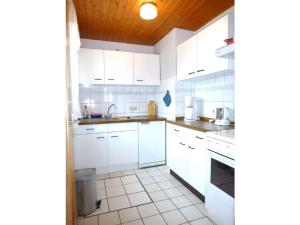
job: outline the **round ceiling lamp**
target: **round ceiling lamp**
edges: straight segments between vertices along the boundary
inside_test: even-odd
[[[150,2],[147,2],[143,3],[140,7],[140,15],[142,19],[147,20],[151,20],[157,17],[157,7],[154,3]]]

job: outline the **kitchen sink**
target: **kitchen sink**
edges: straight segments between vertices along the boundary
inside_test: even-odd
[[[107,120],[127,120],[132,118],[130,117],[113,117],[110,119]]]

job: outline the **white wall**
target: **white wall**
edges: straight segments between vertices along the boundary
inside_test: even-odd
[[[84,48],[99,49],[112,50],[116,50],[132,52],[145,53],[153,53],[154,47],[154,46],[141,45],[124,43],[98,40],[85,39],[81,39],[81,47]]]

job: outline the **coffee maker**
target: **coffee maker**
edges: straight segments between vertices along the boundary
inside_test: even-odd
[[[195,105],[196,101],[196,98],[194,97],[185,97],[185,102],[184,119],[186,121],[195,121],[196,119],[196,103]]]

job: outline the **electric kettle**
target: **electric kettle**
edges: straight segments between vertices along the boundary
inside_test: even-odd
[[[222,108],[216,108],[215,113],[216,113],[216,117],[215,124],[218,125],[229,125],[230,123],[229,119],[229,115],[230,113],[229,108],[225,107],[220,107]]]

